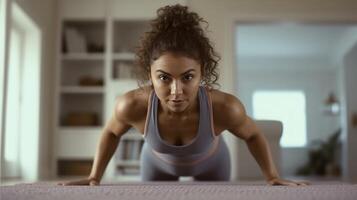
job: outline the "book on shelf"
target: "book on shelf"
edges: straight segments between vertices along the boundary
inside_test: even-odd
[[[126,175],[139,175],[140,173],[140,167],[138,166],[130,166],[122,167],[124,166],[119,166],[117,167],[117,171],[119,174]]]
[[[142,140],[130,140],[124,139],[126,140],[121,140],[117,149],[115,153],[115,157],[118,161],[127,160],[139,160],[140,158],[141,151],[144,141]]]
[[[132,149],[132,154],[131,158],[135,160],[141,159],[140,158],[140,150],[139,152],[140,148],[140,142],[139,140],[135,140],[134,142],[133,140]]]
[[[140,169],[138,168],[124,168],[123,173],[123,174],[130,175],[135,175],[140,174]]]
[[[131,70],[133,67],[130,63],[126,62],[118,62],[116,65],[116,73],[115,77],[119,78],[120,79],[125,79],[130,78],[132,77]]]
[[[123,160],[124,156],[124,142],[122,139],[119,143],[119,144],[115,153],[115,158],[118,160]]]
[[[132,141],[128,140],[124,140],[124,155],[123,159],[126,160],[130,160],[131,149],[131,145]]]

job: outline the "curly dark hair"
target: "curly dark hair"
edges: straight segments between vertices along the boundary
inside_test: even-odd
[[[206,24],[205,31],[208,27],[208,22],[199,17],[197,13],[188,11],[188,7],[177,4],[175,5],[162,7],[157,10],[157,18],[151,21],[151,30],[145,33],[140,40],[140,45],[136,50],[136,66],[134,75],[136,76],[139,87],[141,87],[150,81],[150,65],[165,52],[171,52],[189,57],[200,62],[201,66],[202,80],[201,84],[211,87],[214,85],[220,85],[217,83],[218,77],[217,66],[220,59],[219,55],[214,50],[209,40],[200,24],[202,23]]]

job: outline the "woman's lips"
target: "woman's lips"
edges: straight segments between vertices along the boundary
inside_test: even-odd
[[[177,102],[182,102],[184,100],[172,100],[170,101]]]
[[[179,105],[184,101],[182,100],[170,100],[170,103],[171,101],[173,105]]]

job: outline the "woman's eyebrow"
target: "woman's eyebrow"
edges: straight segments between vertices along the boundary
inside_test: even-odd
[[[156,70],[156,72],[160,72],[171,76],[172,75],[164,71],[159,69],[160,70]],[[187,70],[188,71],[182,73],[181,75],[187,74],[188,73],[192,71],[197,71],[194,69],[191,69]]]

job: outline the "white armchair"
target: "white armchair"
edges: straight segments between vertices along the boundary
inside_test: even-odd
[[[278,171],[281,172],[281,148],[279,143],[282,135],[283,125],[280,121],[270,120],[256,120],[255,122],[266,138],[270,147],[273,159]],[[264,179],[263,175],[257,163],[243,140],[239,140],[238,151],[237,168],[238,172],[237,175],[239,180],[258,180]]]

